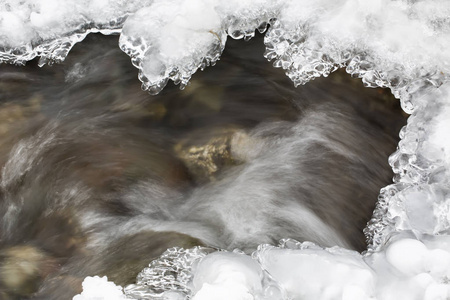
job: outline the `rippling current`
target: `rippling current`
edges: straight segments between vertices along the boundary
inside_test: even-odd
[[[126,55],[117,48],[118,37],[93,35],[75,47],[63,64],[39,68],[35,60],[22,67],[0,65],[0,299],[68,299],[81,291],[81,283],[85,276],[105,275],[119,285],[133,284],[137,274],[153,259],[170,247],[204,245],[230,250],[237,248],[249,253],[262,243],[275,243],[282,238],[313,241],[323,246],[339,245],[361,251],[366,248],[362,230],[371,216],[380,188],[390,183],[392,175],[387,159],[397,146],[397,134],[407,119],[388,91],[363,88],[361,83],[341,71],[296,89],[281,70],[273,68],[263,57],[264,47],[260,36],[249,42],[229,41],[222,57],[216,66],[194,76],[190,85],[183,92],[174,86],[166,88],[159,96],[151,96],[140,90],[136,72]]]

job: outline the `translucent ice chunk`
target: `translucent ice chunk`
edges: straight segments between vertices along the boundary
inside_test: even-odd
[[[191,270],[194,263],[208,254],[214,251],[212,248],[196,247],[191,249],[175,248],[171,248],[162,254],[160,258],[154,261],[137,276],[136,284],[130,285],[125,288],[125,293],[129,299],[151,299],[155,298],[172,299],[183,299],[191,293],[192,288],[190,284],[193,275]]]
[[[260,247],[254,255],[262,265],[287,292],[291,299],[373,299],[375,284],[375,276],[370,268],[364,261],[359,253],[340,248],[335,248],[323,249],[311,243],[300,243],[290,240],[286,240],[278,247],[265,245]]]
[[[250,257],[242,253],[222,252],[217,252],[209,255],[202,259],[194,270],[193,285],[193,300],[222,299],[250,300],[265,299],[269,299],[278,300],[285,299],[282,292],[276,284],[272,283],[266,272],[262,270],[257,262]]]
[[[413,112],[415,105],[410,96],[428,85],[438,86],[448,79],[450,68],[448,49],[450,45],[450,3],[444,0],[424,1],[399,1],[383,0],[367,1],[353,0],[249,1],[182,0],[132,1],[117,0],[75,1],[71,0],[57,1],[31,0],[23,1],[3,0],[0,15],[0,50],[0,62],[22,63],[39,55],[43,58],[40,64],[62,60],[74,44],[84,38],[88,32],[118,33],[124,28],[120,43],[122,49],[131,56],[134,65],[138,67],[143,87],[153,93],[159,92],[170,79],[184,87],[196,70],[215,63],[219,58],[228,35],[234,38],[252,38],[256,30],[265,31],[267,24],[271,25],[265,39],[267,50],[265,56],[284,69],[295,85],[304,84],[315,77],[327,75],[340,67],[346,67],[349,73],[362,78],[363,82],[370,87],[378,86],[391,88],[394,94],[401,99],[404,111]]]
[[[53,0],[33,0],[23,1],[5,0],[0,2],[0,63],[8,63],[23,64],[37,56],[41,57],[40,64],[59,62],[64,59],[74,44],[82,40],[91,32],[100,32],[104,34],[120,33],[121,28],[128,15],[135,12],[138,8],[152,4],[153,0],[135,1],[113,0],[97,0],[93,1],[83,0],[78,1],[66,0],[57,1]]]
[[[355,76],[361,77],[366,86],[373,87],[378,86],[391,88],[397,97],[401,96],[404,109],[408,112],[412,112],[413,108],[409,98],[414,91],[428,84],[438,85],[448,77],[449,66],[447,52],[450,41],[448,27],[448,13],[450,9],[449,3],[444,1],[368,1],[348,0],[346,1],[289,1],[283,6],[268,32],[265,39],[267,50],[264,56],[273,61],[275,66],[283,68],[296,85],[304,84],[315,77],[326,76],[337,68],[346,66],[347,72]],[[282,52],[279,47],[284,44]]]
[[[143,84],[143,89],[148,90],[153,94],[160,92],[167,83],[169,78],[182,87],[186,85],[194,72],[216,62],[224,48],[227,36],[221,26],[221,19],[211,5],[204,5],[203,1],[197,0],[195,1],[155,1],[151,7],[143,8],[129,18],[123,29],[120,39],[120,46],[123,51],[131,56],[133,64],[139,68],[139,77]]]
[[[450,101],[450,84],[446,83],[437,89],[432,87],[420,90],[412,98],[419,109],[414,112],[408,120],[408,125],[402,129],[400,135],[402,139],[396,152],[390,156],[389,162],[395,174],[394,180],[395,184],[382,189],[373,217],[366,230],[369,240],[369,249],[377,249],[386,241],[392,232],[406,230],[412,230],[418,233],[437,234],[448,234],[450,227],[449,171],[450,167],[450,145],[447,137],[448,133]]]
[[[129,299],[234,299],[240,300],[261,299],[313,299],[326,300],[343,299],[347,300],[446,299],[450,294],[450,286],[448,280],[450,273],[450,236],[423,235],[419,240],[410,232],[402,232],[394,235],[379,251],[364,254],[337,247],[323,248],[309,242],[300,243],[290,239],[281,241],[278,246],[262,245],[250,257],[237,251],[231,252],[219,251],[206,253],[200,248],[170,250],[148,267],[138,278],[137,284],[126,288],[125,293]],[[88,295],[85,289],[84,294]]]

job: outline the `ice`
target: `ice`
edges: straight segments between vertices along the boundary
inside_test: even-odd
[[[86,35],[92,32],[100,32],[104,34],[111,34],[120,32],[124,22],[128,16],[142,6],[149,5],[154,1],[150,0],[135,1],[115,0],[97,0],[93,1],[87,0],[76,1],[68,0],[31,0],[27,1],[1,0],[0,5],[0,63],[6,63],[23,64],[39,55],[40,59],[39,65],[63,61],[74,44],[84,39]]]
[[[22,64],[40,55],[40,65],[62,61],[75,43],[81,41],[89,32],[120,33],[120,46],[137,68],[144,88],[155,95],[171,80],[183,88],[198,69],[217,63],[226,44],[227,37],[249,39],[258,31],[264,32],[270,23],[265,38],[265,57],[284,70],[296,87],[320,76],[327,76],[338,68],[345,68],[350,75],[361,78],[366,86],[390,88],[410,117],[407,124],[400,133],[401,141],[389,160],[395,175],[393,184],[382,188],[374,214],[365,231],[368,239],[368,252],[361,254],[340,248],[324,248],[305,242],[284,241],[278,246],[261,245],[251,258],[241,254],[198,249],[171,249],[142,272],[135,285],[125,288],[128,298],[163,296],[169,299],[205,299],[219,291],[237,299],[268,299],[275,297],[290,299],[449,299],[450,239],[450,203],[449,199],[450,145],[449,131],[450,121],[450,2],[443,0],[417,1],[407,0],[294,0],[276,1],[160,0],[152,1],[98,0],[94,1],[54,0],[0,0],[0,62]],[[86,284],[84,293],[96,293]],[[75,80],[78,71],[74,70],[71,80]],[[224,268],[216,268],[223,263]]]
[[[339,248],[335,248],[323,249],[311,243],[298,243],[292,240],[286,240],[278,247],[266,245],[261,246],[254,254],[254,255],[261,265],[286,291],[288,296],[287,299],[369,299],[374,289],[374,276],[373,272],[363,260],[361,255],[357,252]]]
[[[151,298],[159,298],[164,297],[170,299],[185,299],[185,296],[191,292],[192,269],[194,263],[208,254],[215,251],[213,248],[196,247],[191,249],[171,248],[162,254],[159,259],[153,261],[148,267],[141,271],[136,280],[136,284],[130,285],[125,288],[125,292],[128,297],[132,299]]]
[[[82,284],[83,288],[83,292],[80,294],[73,297],[73,300],[123,300],[127,299],[124,294],[121,287],[116,285],[112,282],[108,281],[106,276],[103,277],[95,276],[93,277],[86,277]]]
[[[394,235],[389,242],[384,245],[381,251],[364,254],[338,247],[324,248],[309,242],[300,243],[293,240],[282,240],[278,246],[262,245],[249,257],[238,251],[231,252],[219,251],[211,253],[212,249],[195,248],[191,250],[177,249],[170,249],[138,276],[138,283],[125,289],[125,293],[128,299],[234,299],[238,300],[289,299],[307,299],[330,300],[334,299],[357,300],[384,300],[405,299],[416,300],[447,299],[450,295],[450,241],[448,236],[440,236],[424,235],[420,240],[407,232]],[[183,279],[176,278],[172,283],[179,286],[157,285],[158,279],[153,275],[166,273],[171,275],[165,275],[167,281],[172,276],[180,275]],[[176,272],[172,266],[185,266]]]
[[[119,42],[121,49],[131,57],[133,63],[139,70],[139,79],[143,82],[142,88],[155,95],[161,91],[170,79],[184,87],[197,69],[213,64],[218,60],[226,41],[226,35],[221,27],[221,21],[216,11],[209,5],[204,5],[203,1],[155,1],[152,6],[141,9],[137,13],[130,17],[124,26]],[[203,16],[198,16],[200,11]]]
[[[409,117],[407,126],[400,133],[401,140],[397,151],[391,155],[389,162],[395,174],[394,181],[395,183],[382,189],[374,216],[366,230],[371,242],[368,249],[376,249],[385,242],[391,232],[410,230],[416,233],[437,234],[448,234],[450,227],[450,205],[448,193],[450,160],[449,151],[450,147],[447,137],[448,113],[450,106],[450,85],[446,83],[438,88],[429,88],[416,93],[412,99],[420,107]]]
[[[396,96],[402,96],[402,101],[405,111],[412,112],[410,105],[410,95],[416,88],[429,83],[439,85],[448,75],[448,58],[446,52],[449,41],[447,20],[449,5],[443,1],[354,1],[290,1],[283,8],[265,38],[267,50],[265,56],[274,61],[274,65],[283,68],[296,85],[303,84],[316,77],[325,76],[339,67],[346,67],[347,72],[362,79],[367,86],[373,87],[378,86],[391,88]],[[281,52],[277,51],[277,46],[285,42],[290,45]],[[424,79],[429,80],[425,84]]]
[[[199,262],[194,270],[193,285],[192,291],[194,295],[191,299],[198,300],[204,300],[211,299],[212,295],[217,299],[237,299],[241,300],[272,299],[282,299],[282,292],[277,286],[269,284],[269,280],[265,271],[259,266],[257,262],[245,254],[229,252],[216,252],[205,257]],[[263,286],[267,284],[269,288]]]
[[[21,63],[41,55],[41,63],[61,61],[75,43],[82,40],[89,32],[116,33],[121,32],[120,47],[131,56],[133,64],[139,69],[139,76],[144,88],[153,93],[158,93],[170,79],[184,87],[196,70],[213,64],[219,59],[225,45],[227,36],[248,39],[255,35],[255,30],[265,31],[267,23],[271,25],[265,39],[267,50],[265,56],[274,62],[274,66],[283,68],[296,85],[304,84],[318,76],[326,76],[338,68],[345,67],[350,74],[360,77],[367,86],[379,86],[391,88],[394,94],[401,99],[405,111],[412,112],[414,108],[413,93],[425,86],[432,85],[438,86],[447,80],[449,72],[448,51],[450,44],[450,6],[446,0],[425,1],[355,0],[249,1],[180,0],[160,1],[123,1],[118,0],[76,1],[44,1],[32,0],[17,2],[4,0],[2,4],[0,35],[2,39],[1,62]]]

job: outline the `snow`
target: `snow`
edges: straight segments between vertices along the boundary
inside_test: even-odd
[[[262,271],[256,262],[246,255],[227,252],[221,253],[217,252],[209,255],[201,260],[195,271],[195,276],[193,280],[193,289],[195,296],[191,299],[196,300],[210,299],[212,295],[216,295],[215,299],[233,299],[252,300],[256,298],[252,295],[262,294]]]
[[[159,0],[133,1],[116,0],[78,1],[50,1],[36,0],[20,1],[4,0],[0,3],[3,8],[0,14],[0,29],[1,43],[0,62],[21,63],[41,55],[42,64],[62,61],[74,43],[81,41],[88,32],[121,33],[120,46],[132,59],[133,63],[139,70],[144,89],[157,94],[170,79],[184,87],[197,70],[213,64],[219,59],[225,45],[227,34],[233,38],[252,38],[256,29],[264,32],[267,22],[271,24],[265,40],[267,48],[266,57],[274,61],[274,65],[283,68],[296,85],[304,84],[318,76],[326,76],[337,68],[346,67],[348,72],[361,78],[366,85],[389,87],[401,100],[406,111],[413,112],[413,105],[410,96],[425,84],[439,85],[448,78],[450,66],[448,62],[450,39],[449,20],[450,6],[446,0],[420,1],[362,0],[278,1],[259,0],[255,1],[174,0],[166,1]]]
[[[124,294],[121,287],[116,285],[112,282],[108,281],[106,276],[103,277],[95,276],[93,277],[86,277],[82,284],[83,288],[83,292],[80,294],[73,297],[73,300],[123,300],[127,299]]]
[[[420,240],[408,233],[398,233],[381,250],[363,255],[357,252],[338,247],[322,248],[310,242],[301,243],[291,240],[282,240],[279,246],[262,245],[250,257],[238,252],[214,252],[188,262],[192,277],[185,278],[185,284],[191,287],[184,292],[174,293],[175,297],[171,297],[166,294],[167,299],[176,299],[190,296],[194,299],[236,299],[240,300],[259,299],[310,299],[327,300],[342,299],[349,300],[438,299],[447,299],[450,295],[450,287],[448,283],[450,274],[450,246],[448,236],[425,236]],[[158,295],[148,289],[146,296],[150,299]],[[126,293],[131,299],[135,299],[132,294]]]
[[[202,1],[155,1],[152,6],[140,10],[128,19],[124,26],[120,39],[120,48],[131,57],[134,65],[140,70],[139,77],[143,84],[143,88],[155,94],[163,89],[169,78],[183,87],[187,84],[192,75],[198,68],[216,62],[224,47],[227,36],[221,30],[221,24],[219,16],[211,6],[202,6]],[[149,31],[148,27],[154,29]],[[201,12],[202,16],[197,15]]]
[[[449,280],[450,276],[450,240],[448,236],[423,236],[421,240],[407,233],[398,233],[381,250],[363,255],[357,252],[337,247],[323,248],[309,242],[300,243],[292,240],[282,240],[279,246],[261,245],[251,257],[239,252],[215,252],[208,254],[209,250],[197,248],[192,253],[197,252],[194,259],[186,260],[186,255],[190,250],[181,250],[183,255],[169,257],[175,265],[182,260],[190,275],[170,287],[180,285],[189,288],[182,291],[167,291],[163,293],[165,299],[184,299],[188,296],[195,300],[210,299],[260,300],[273,299],[307,299],[330,300],[334,299],[357,300],[392,300],[396,299],[427,300],[448,299],[450,292]],[[99,284],[106,284],[106,278],[88,277],[83,285],[85,298],[74,298],[74,300],[84,299],[91,300],[104,298],[97,298]],[[168,262],[168,257],[165,253],[161,259],[140,274],[138,286],[155,278],[153,271],[159,268],[158,272],[163,273],[169,269],[160,269],[163,264]],[[131,299],[141,299],[144,294],[148,300],[161,295],[148,289],[144,290],[133,287],[135,292],[125,289],[125,294]],[[119,296],[120,287],[112,288],[112,283],[108,283],[108,290],[116,291]],[[206,251],[198,257],[198,251]]]

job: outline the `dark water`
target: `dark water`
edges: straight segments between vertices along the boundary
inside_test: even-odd
[[[76,46],[63,64],[39,69],[35,60],[24,67],[0,65],[0,162],[2,169],[0,184],[0,299],[68,299],[80,292],[81,282],[88,275],[104,275],[122,285],[132,283],[137,273],[169,247],[205,245],[227,249],[239,248],[250,253],[259,243],[275,243],[282,238],[313,241],[325,246],[339,245],[362,251],[366,247],[362,230],[370,217],[380,188],[390,183],[392,174],[387,163],[388,155],[395,150],[399,130],[405,121],[397,102],[387,91],[363,88],[359,81],[341,71],[296,89],[282,71],[271,66],[262,56],[264,49],[261,37],[248,42],[229,40],[221,61],[214,67],[195,74],[190,86],[181,92],[174,86],[168,87],[158,96],[151,96],[140,90],[137,72],[117,46],[117,38],[92,35]]]

